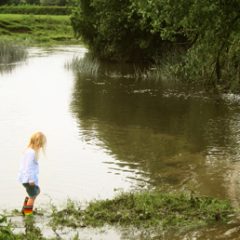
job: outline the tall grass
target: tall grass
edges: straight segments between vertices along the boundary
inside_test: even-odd
[[[164,81],[176,81],[179,76],[178,71],[180,56],[174,55],[170,55],[165,58],[160,60],[156,60],[154,64],[150,65],[142,65],[130,63],[122,63],[102,62],[91,56],[91,52],[83,58],[75,57],[69,62],[67,62],[65,66],[72,69],[77,72],[87,75],[96,77],[103,76],[111,78],[121,77],[153,82]]]
[[[27,55],[27,53],[26,49],[22,46],[14,44],[14,43],[3,40],[0,40],[0,64],[2,65],[17,62],[26,59]]]
[[[65,65],[67,68],[72,69],[75,71],[85,75],[91,76],[95,76],[96,77],[99,73],[100,64],[97,60],[92,58],[87,55],[83,58],[77,57],[77,56],[73,58],[69,63],[68,61]]]

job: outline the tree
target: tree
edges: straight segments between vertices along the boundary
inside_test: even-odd
[[[209,79],[209,83],[218,84],[226,83],[226,79],[234,79],[240,83],[240,4],[239,0],[233,0],[231,1],[223,0],[134,0],[80,0],[80,8],[76,10],[71,19],[74,30],[76,35],[81,37],[84,42],[87,43],[93,54],[101,58],[118,61],[152,61],[163,58],[168,54],[180,49],[183,54],[177,69],[182,73],[182,77],[196,79]]]
[[[240,2],[237,0],[230,1],[224,0],[191,0],[187,1],[183,0],[160,0],[150,1],[152,0],[141,1],[133,0],[133,4],[137,6],[138,12],[142,16],[141,20],[144,24],[148,24],[152,32],[158,32],[163,39],[173,40],[182,35],[186,36],[190,43],[190,47],[185,58],[183,67],[185,71],[189,73],[194,72],[198,75],[205,74],[211,79],[213,84],[223,82],[227,72],[228,78],[231,72],[234,75],[239,74],[240,56],[239,42],[240,36]]]
[[[0,3],[0,5],[5,5],[9,3],[9,0],[1,0]]]
[[[67,2],[64,0],[40,0],[40,4],[42,5],[51,6],[58,5],[62,5],[63,2]]]
[[[40,0],[26,0],[27,5],[28,4],[32,4],[39,5],[40,4]]]
[[[80,0],[80,8],[76,10],[71,19],[74,30],[76,35],[81,37],[84,42],[88,44],[93,53],[100,58],[104,59],[108,59],[116,61],[136,61],[140,62],[147,61],[166,49],[170,43],[168,40],[162,40],[158,33],[151,33],[147,25],[141,25],[141,17],[137,11],[131,7],[131,0],[115,0],[109,1],[105,0],[101,1],[97,0]]]

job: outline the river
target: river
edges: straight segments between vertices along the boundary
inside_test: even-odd
[[[64,66],[75,56],[83,57],[86,52],[85,47],[71,46],[51,49],[29,48],[29,57],[25,62],[19,63],[9,71],[2,71],[0,77],[0,142],[1,146],[0,157],[1,161],[0,188],[1,194],[0,203],[1,209],[10,208],[20,208],[25,194],[23,187],[16,181],[20,158],[32,133],[39,130],[45,133],[48,141],[46,151],[39,159],[41,191],[37,204],[42,207],[52,202],[62,205],[68,198],[78,201],[85,202],[94,199],[112,198],[118,191],[125,191],[164,186],[174,189],[187,189],[205,195],[231,200],[234,205],[238,206],[240,194],[240,172],[240,132],[240,99],[239,95],[210,93],[182,86],[176,83],[158,82],[135,79],[127,76],[118,77],[116,73],[109,77],[91,78],[75,73]]]

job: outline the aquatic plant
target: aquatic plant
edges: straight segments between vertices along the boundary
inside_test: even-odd
[[[98,75],[99,71],[100,64],[97,60],[90,57],[90,56],[87,55],[83,58],[81,58],[76,56],[70,61],[72,62],[67,62],[65,65],[66,67],[74,70],[75,71],[85,75],[96,76]]]

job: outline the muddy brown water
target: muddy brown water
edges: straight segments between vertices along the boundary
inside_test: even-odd
[[[83,202],[95,199],[111,198],[119,191],[127,191],[153,187],[167,186],[173,189],[190,189],[198,193],[223,199],[229,199],[235,207],[239,206],[240,188],[240,96],[231,94],[215,94],[185,87],[175,83],[140,80],[126,76],[118,77],[118,72],[97,78],[77,74],[66,68],[65,64],[75,56],[84,57],[86,49],[80,46],[70,46],[51,49],[30,48],[27,61],[17,65],[9,71],[2,71],[0,77],[0,142],[1,146],[0,155],[1,162],[0,187],[1,194],[0,203],[1,209],[20,208],[25,191],[16,181],[19,160],[28,140],[29,135],[34,131],[41,130],[47,135],[48,141],[46,152],[40,159],[40,180],[42,192],[38,200],[39,206],[47,206],[50,201],[60,205],[69,198]],[[224,226],[203,230],[205,236],[223,236],[232,240],[238,231],[235,226]],[[203,239],[200,231],[183,236],[187,239]],[[114,238],[119,239],[124,234],[114,231]],[[235,229],[228,233],[230,227]],[[107,232],[112,236],[112,230]]]

